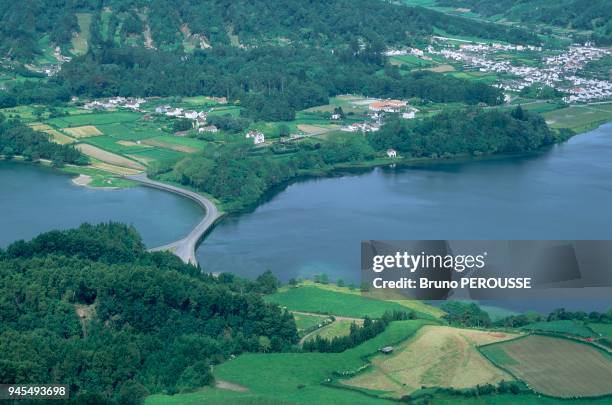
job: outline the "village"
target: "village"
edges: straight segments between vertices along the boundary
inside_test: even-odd
[[[199,134],[209,133],[216,134],[221,130],[208,122],[208,116],[215,111],[215,106],[202,110],[189,109],[168,104],[163,104],[152,107],[148,104],[158,98],[138,98],[117,96],[112,98],[87,101],[83,102],[83,109],[93,111],[114,111],[121,109],[144,114],[142,119],[150,120],[155,116],[191,120],[193,128]],[[414,119],[419,110],[409,105],[407,101],[388,99],[384,100],[368,98],[364,100],[366,110],[363,114],[364,120],[348,123],[337,128],[341,131],[351,133],[363,133],[379,131],[384,122],[385,116],[396,114],[405,119]],[[244,134],[245,138],[252,140],[253,144],[258,146],[265,144],[266,140],[265,134],[261,131],[256,129],[248,129]],[[330,123],[334,128],[340,123],[345,122],[346,115],[340,110],[329,115]],[[315,132],[309,134],[298,130],[297,133],[292,133],[282,141],[295,140],[319,134]],[[224,97],[211,97],[211,100],[220,105],[226,105],[228,100]],[[175,136],[185,136],[188,131],[178,131]],[[395,157],[395,153],[388,153],[389,157]],[[73,98],[72,102],[79,102],[78,98]]]
[[[442,37],[436,37],[438,41],[442,43],[442,47],[437,49],[432,46],[427,47],[428,54],[438,55],[484,73],[492,73],[510,75],[514,78],[501,80],[496,86],[506,91],[519,92],[524,88],[536,84],[548,86],[564,93],[563,101],[570,103],[598,101],[603,101],[612,98],[612,83],[607,80],[580,77],[576,74],[585,67],[588,62],[612,55],[612,51],[602,48],[598,48],[589,43],[582,45],[572,45],[565,51],[557,55],[544,57],[537,66],[529,66],[521,63],[516,59],[508,60],[496,58],[500,52],[511,52],[518,53],[528,51],[542,52],[542,47],[515,45],[509,45],[497,43],[462,43],[456,46],[448,42]]]

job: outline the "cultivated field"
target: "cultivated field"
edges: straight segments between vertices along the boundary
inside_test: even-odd
[[[511,372],[518,378],[524,381],[537,391],[547,395],[566,398],[587,396],[598,396],[612,394],[612,358],[603,352],[589,345],[565,339],[536,335],[532,335],[527,337],[482,348],[483,353],[492,361]]]
[[[115,166],[120,166],[132,169],[143,170],[145,167],[131,160],[113,153],[104,150],[92,145],[86,144],[79,144],[75,147],[85,154],[93,158],[97,159]]]
[[[149,139],[143,141],[144,144],[163,148],[185,153],[194,153],[203,150],[203,143],[200,141],[192,138],[180,137],[165,135]]]
[[[73,137],[80,138],[90,137],[103,135],[104,134],[95,127],[96,126],[90,125],[85,126],[64,128],[63,130]]]
[[[425,326],[410,340],[397,347],[392,355],[379,355],[372,359],[373,369],[343,382],[347,385],[372,390],[387,391],[390,396],[398,398],[424,387],[443,387],[466,388],[488,383],[495,384],[503,380],[513,380],[512,376],[496,367],[477,351],[476,346],[505,340],[517,336],[508,334],[440,326]]]
[[[51,136],[52,141],[59,144],[67,144],[72,143],[76,140],[54,129],[48,125],[44,124],[36,124],[34,125],[30,125],[32,129],[37,131],[44,132]]]

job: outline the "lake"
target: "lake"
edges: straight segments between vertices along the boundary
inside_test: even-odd
[[[326,273],[330,278],[359,283],[360,241],[373,239],[612,239],[612,122],[593,131],[574,137],[570,141],[546,151],[528,156],[466,162],[440,163],[398,168],[379,168],[362,173],[301,181],[292,184],[249,213],[224,219],[200,246],[197,253],[199,262],[209,272],[229,271],[252,279],[268,268],[284,281],[294,277],[310,277],[318,273]]]
[[[386,167],[328,178],[300,180],[273,194],[253,211],[223,219],[197,250],[198,260],[205,270],[213,272],[229,271],[252,279],[269,268],[282,280],[325,273],[333,280],[341,278],[347,282],[359,283],[360,240],[378,239],[612,239],[612,122],[589,133],[577,136],[566,143],[534,155],[465,162],[434,163],[397,168]],[[74,227],[83,222],[119,221],[135,225],[148,247],[155,247],[183,237],[201,219],[201,209],[190,201],[172,194],[144,187],[121,190],[95,190],[73,185],[68,176],[50,168],[15,162],[0,162],[0,248],[17,239],[29,239],[44,231]]]
[[[75,227],[84,222],[96,223],[112,220],[134,225],[140,232],[147,246],[152,247],[162,245],[183,237],[201,219],[202,210],[192,202],[174,194],[143,187],[119,190],[109,190],[91,189],[74,185],[70,180],[72,176],[67,175],[48,167],[24,163],[0,161],[0,247],[4,247],[15,240],[24,239],[28,240],[40,233],[54,229],[63,229]]]

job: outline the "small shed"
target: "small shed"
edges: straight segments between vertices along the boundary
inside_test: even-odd
[[[379,351],[384,354],[389,354],[393,352],[393,348],[392,346],[389,346],[381,348],[380,347]]]

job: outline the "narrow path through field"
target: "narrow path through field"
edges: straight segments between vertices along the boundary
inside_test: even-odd
[[[248,388],[228,381],[220,380],[216,380],[215,382],[215,386],[216,388],[228,390],[238,392],[246,392],[250,390]]]

